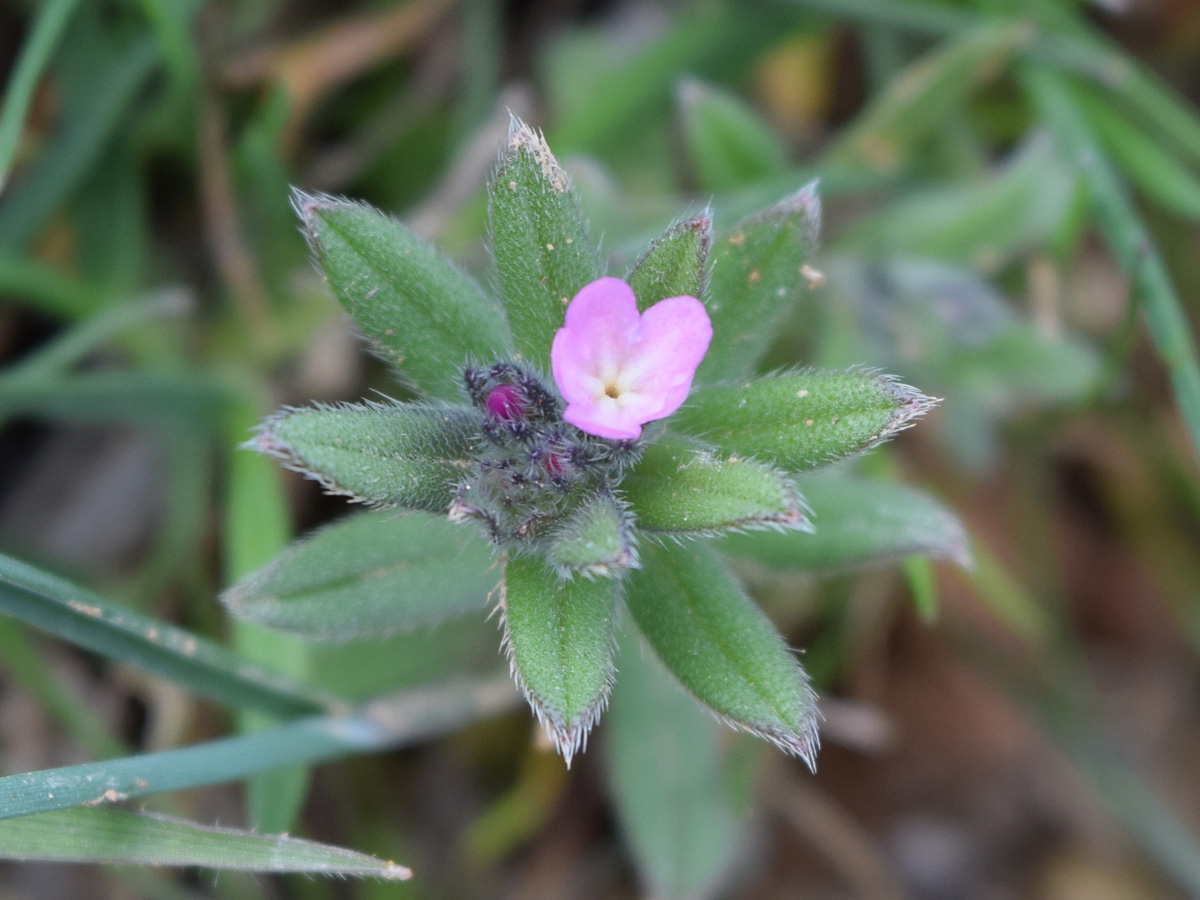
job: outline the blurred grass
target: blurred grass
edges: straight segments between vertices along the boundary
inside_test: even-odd
[[[3,11],[24,40],[6,43],[0,154],[0,549],[72,575],[71,595],[92,606],[91,588],[220,641],[213,591],[341,509],[261,459],[231,450],[258,416],[279,404],[400,391],[358,353],[308,265],[287,199],[287,185],[344,192],[429,223],[454,247],[478,248],[483,229],[481,191],[504,104],[523,103],[577,177],[606,250],[620,257],[683,211],[712,205],[719,229],[820,174],[828,215],[819,267],[828,280],[776,335],[774,364],[877,365],[945,398],[941,411],[869,469],[926,487],[965,517],[977,566],[962,578],[915,559],[902,570],[812,583],[788,574],[755,574],[755,590],[832,695],[856,701],[892,728],[895,755],[870,757],[871,729],[831,718],[816,786],[839,820],[866,823],[841,846],[803,838],[803,816],[764,825],[782,846],[836,860],[850,846],[885,856],[915,896],[924,889],[902,848],[913,819],[936,809],[1001,862],[934,886],[957,896],[984,882],[1026,886],[1060,865],[1072,845],[1097,859],[1094,799],[1024,800],[1007,827],[966,808],[1009,775],[996,748],[1050,767],[1039,739],[1056,744],[1156,875],[1147,897],[1197,889],[1194,689],[1200,640],[1200,486],[1200,378],[1195,349],[1200,229],[1200,17],[1183,6],[1123,14],[1083,4],[841,0],[659,5],[542,3],[534,14],[477,0],[345,4],[48,0]],[[565,895],[583,895],[566,871],[591,872],[598,896],[618,896],[631,863],[616,860],[593,754],[569,780],[547,777],[515,724],[384,762],[318,773],[307,795],[298,769],[289,788],[251,786],[252,820],[283,830],[290,821],[336,843],[416,852],[432,894],[482,896],[541,876]],[[361,647],[307,648],[243,630],[231,640],[246,658],[355,699],[459,670],[494,671],[491,627],[473,623]],[[24,769],[149,747],[147,731],[82,701],[62,654],[39,654],[21,625],[0,627],[0,667],[50,734]],[[67,491],[114,483],[78,425],[151,436],[166,464],[151,479],[158,506],[121,504],[127,484],[104,497],[113,518],[130,517],[142,537],[99,565],[55,556],[46,536],[66,530]],[[88,684],[114,698],[135,695],[151,721],[180,717],[175,744],[224,733],[203,705],[170,706],[89,657]],[[961,687],[980,644],[997,683],[1036,669],[1045,692],[1008,708]],[[759,882],[763,896],[794,896],[795,878],[827,878],[768,863]],[[74,464],[38,480],[51,441],[75,442]],[[462,839],[475,868],[459,874],[435,846]],[[700,866],[655,877],[702,892],[712,888]],[[275,884],[221,881],[245,898],[274,896]],[[1060,829],[1034,854],[1025,838],[1048,818]],[[17,493],[34,496],[38,515],[12,522]],[[333,897],[326,885],[287,883],[291,896]],[[1013,805],[1033,791],[1030,775],[1007,792]],[[15,870],[0,868],[0,892],[10,892]],[[948,737],[922,743],[919,722]],[[355,896],[399,896],[374,886]],[[735,876],[729,897],[751,889]]]

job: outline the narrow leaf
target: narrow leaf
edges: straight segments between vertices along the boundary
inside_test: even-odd
[[[325,529],[285,550],[273,562],[228,590],[221,599],[232,616],[268,627],[324,640],[380,638],[481,608],[498,580],[489,546],[469,528],[423,514],[403,515],[382,511],[357,515]]]
[[[0,193],[5,189],[11,165],[16,156],[23,124],[39,81],[78,0],[52,0],[40,8],[30,32],[25,41],[4,93],[4,101],[0,115]]]
[[[20,415],[88,422],[147,424],[165,424],[191,429],[215,426],[222,410],[230,398],[227,390],[211,377],[199,372],[176,374],[111,370],[51,378],[12,377],[4,380],[0,401],[0,419]]]
[[[737,823],[725,791],[720,789],[729,778],[722,752],[720,725],[685,693],[635,634],[624,635],[618,665],[620,673],[604,734],[618,823],[650,896],[662,898],[689,898],[711,896],[729,867],[737,847]]]
[[[1177,214],[1194,220],[1200,217],[1200,179],[1158,140],[1148,135],[1140,123],[1125,115],[1119,106],[1113,104],[1110,95],[1076,86],[1074,100],[1115,162],[1138,188],[1150,199]]]
[[[1023,84],[1051,127],[1068,159],[1078,164],[1089,185],[1098,227],[1115,257],[1131,282],[1133,292],[1146,317],[1149,333],[1170,375],[1173,391],[1196,454],[1200,456],[1200,362],[1187,315],[1178,292],[1155,241],[1130,200],[1126,187],[1103,153],[1077,105],[1069,82],[1053,71],[1029,65],[1022,70]]]
[[[736,384],[706,387],[692,392],[686,405],[673,415],[672,425],[721,448],[774,463],[789,471],[805,471],[869,449],[907,428],[937,402],[889,376],[863,371],[836,372],[800,372],[767,376]]]
[[[105,656],[140,667],[173,680],[198,693],[234,707],[254,708],[283,717],[323,710],[331,701],[311,689],[255,667],[236,655],[202,637],[114,605],[95,594],[10,557],[0,556],[0,612]]]
[[[563,325],[566,306],[577,291],[598,278],[602,272],[579,206],[579,199],[566,172],[561,168],[542,136],[514,117],[499,164],[489,184],[489,217],[493,252],[518,357],[548,371],[550,348],[556,330]]]
[[[387,880],[406,880],[412,876],[408,868],[347,849],[291,837],[203,825],[167,816],[110,809],[77,808],[37,814],[0,822],[0,858],[27,861],[136,864],[158,866],[198,866],[212,869],[320,874],[343,877],[375,877]]]
[[[281,458],[290,467],[321,483],[327,490],[376,506],[401,507],[445,514],[454,496],[455,484],[464,478],[481,428],[480,414],[468,407],[387,402],[325,406],[286,410],[267,420],[247,447]]]
[[[507,712],[520,702],[508,679],[457,680],[367,702],[352,713],[294,719],[273,729],[150,754],[0,777],[0,820],[77,806],[101,806],[147,795],[234,781],[283,765],[308,764],[408,745],[458,729],[479,719]]]
[[[678,86],[676,98],[686,151],[699,187],[706,192],[723,191],[747,186],[780,174],[786,169],[786,154],[782,143],[755,111],[734,95],[694,79],[685,79]]]
[[[506,562],[501,602],[504,610],[505,648],[510,660],[513,676],[569,768],[573,755],[586,748],[586,738],[604,710],[614,678],[614,615],[619,583],[610,578],[565,580],[535,557],[512,557]]]
[[[587,497],[573,510],[564,517],[551,536],[546,555],[547,562],[566,578],[578,572],[590,576],[611,576],[638,563],[629,514],[609,491],[601,490]]]
[[[269,458],[241,451],[237,441],[254,425],[267,405],[267,386],[247,380],[243,388],[244,400],[230,412],[225,427],[225,501],[220,508],[224,523],[221,532],[222,565],[226,581],[245,577],[284,550],[294,536],[283,473]],[[254,830],[266,833],[287,832],[294,828],[307,794],[309,778],[305,767],[284,767],[252,777],[246,785],[244,795],[248,823]],[[229,634],[236,652],[255,662],[300,679],[311,679],[310,645],[297,636],[269,631],[247,622],[234,622]],[[237,718],[238,731],[251,732],[278,724],[278,718],[255,711],[242,711]]]
[[[502,312],[475,281],[397,221],[364,204],[297,192],[293,199],[315,258],[334,292],[381,357],[399,368],[417,390],[435,398],[455,400],[461,396],[460,366],[470,356],[487,361],[506,354],[509,333]]]
[[[829,473],[816,473],[800,480],[813,513],[815,534],[779,534],[733,535],[719,542],[719,549],[728,555],[749,559],[775,570],[827,573],[915,555],[923,555],[952,561],[963,566],[970,566],[970,552],[964,526],[950,510],[920,491],[896,483]]]
[[[679,296],[689,296],[703,300],[708,287],[708,263],[712,239],[711,219],[705,214],[672,223],[650,246],[631,270],[626,279],[637,299],[639,312],[664,299]]]
[[[753,603],[709,545],[700,542],[682,545],[644,547],[642,568],[629,575],[626,603],[638,626],[665,665],[686,688],[732,726],[768,740],[786,752],[801,757],[812,768],[818,746],[816,698],[804,672],[773,626]]]
[[[1034,35],[1025,22],[1010,20],[983,25],[945,42],[910,65],[883,91],[875,97],[826,154],[825,165],[836,165],[850,160],[882,173],[896,172],[920,140],[942,127],[953,110],[981,85],[995,78],[1003,69],[1003,63]]]
[[[817,275],[806,267],[820,226],[820,204],[814,182],[770,208],[746,219],[716,243],[708,308],[715,334],[707,354],[695,377],[698,385],[748,376],[755,371],[756,365],[777,333],[779,324]]]
[[[677,535],[710,535],[732,530],[782,528],[810,530],[800,493],[790,478],[766,464],[721,452],[685,439],[671,438],[650,446],[638,464],[622,481],[621,488],[633,511],[640,530]]]

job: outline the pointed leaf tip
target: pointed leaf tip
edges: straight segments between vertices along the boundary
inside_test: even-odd
[[[672,426],[726,450],[771,462],[792,473],[809,470],[875,447],[911,425],[939,402],[893,377],[873,372],[852,370],[845,372],[800,372],[775,374],[733,384],[717,385],[693,391],[687,404],[672,417]]]
[[[578,193],[541,135],[514,116],[506,143],[488,185],[488,209],[493,255],[516,350],[521,358],[548,370],[551,344],[572,296],[601,275],[601,266],[581,211]]]
[[[446,400],[457,400],[460,395],[459,367],[466,358],[492,359],[507,353],[510,333],[501,309],[466,272],[459,268],[404,225],[368,205],[343,199],[294,191],[292,199],[314,257],[336,297],[383,359],[397,367],[419,393]]]
[[[674,222],[652,243],[635,265],[626,279],[636,296],[639,311],[644,311],[663,299],[680,296],[689,296],[703,300],[707,294],[709,277],[708,269],[712,240],[711,217],[707,210],[700,215]]]
[[[504,645],[514,679],[568,767],[575,754],[585,749],[588,735],[604,711],[615,676],[615,608],[620,585],[612,578],[563,580],[538,558],[515,556],[507,559],[500,597],[503,613]]]
[[[729,725],[762,738],[813,766],[819,745],[817,726],[821,717],[807,675],[771,623],[756,606],[711,547],[700,542],[683,545],[647,545],[643,553],[643,568],[629,574],[625,603],[643,635],[681,684]]]
[[[326,405],[285,409],[267,419],[244,447],[275,457],[287,467],[317,481],[330,493],[341,494],[374,507],[399,507],[445,514],[453,499],[455,486],[472,463],[472,454],[479,437],[479,415],[474,409],[460,405],[386,402]]]
[[[804,276],[815,248],[821,219],[821,207],[815,180],[771,207],[745,219],[715,243],[708,306],[714,329],[714,341],[697,375],[697,383],[708,384],[751,376],[790,310],[807,292],[811,278]]]

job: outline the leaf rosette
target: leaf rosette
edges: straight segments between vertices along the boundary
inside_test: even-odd
[[[493,602],[500,611],[513,676],[568,765],[605,709],[615,677],[617,623],[622,606],[669,673],[719,718],[813,764],[818,742],[816,697],[798,660],[722,559],[720,536],[737,532],[736,555],[753,557],[754,531],[771,530],[803,547],[823,509],[811,510],[802,492],[804,473],[865,451],[912,424],[935,402],[889,377],[866,370],[756,374],[772,336],[813,282],[810,261],[821,209],[814,184],[715,236],[708,214],[671,224],[622,279],[605,277],[570,179],[539,134],[515,119],[489,186],[489,221],[499,298],[400,223],[358,202],[298,193],[294,201],[317,264],[370,345],[420,399],[286,409],[266,421],[248,446],[276,457],[334,492],[391,512],[357,516],[308,538],[227,592],[225,605],[238,617],[315,638],[346,640],[410,629]],[[871,486],[858,481],[844,495],[870,521]],[[819,570],[823,553],[838,555],[836,539],[795,555]],[[873,560],[870,528],[845,558],[855,565]],[[880,558],[895,554],[900,523],[880,537]],[[820,482],[822,503],[838,508],[837,482]],[[938,544],[914,542],[915,551],[938,555]],[[764,555],[787,555],[787,543],[774,542]]]

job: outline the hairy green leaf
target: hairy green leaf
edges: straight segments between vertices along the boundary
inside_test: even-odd
[[[610,576],[636,564],[637,558],[629,514],[626,510],[608,490],[602,490],[588,496],[565,517],[550,537],[545,559],[560,573],[567,577],[577,573],[598,576]]]
[[[480,415],[470,407],[390,402],[336,405],[284,410],[266,421],[248,447],[282,458],[288,466],[320,482],[328,490],[377,506],[401,507],[445,514],[453,499],[456,486],[472,464],[470,457],[480,436]]]
[[[629,574],[625,602],[641,631],[666,666],[687,689],[731,725],[766,739],[786,752],[801,757],[812,767],[818,745],[816,700],[805,673],[780,636],[706,542],[644,547],[642,568]]]
[[[634,291],[639,310],[643,311],[663,299],[679,296],[690,296],[702,300],[708,287],[708,263],[712,239],[711,218],[706,214],[674,222],[652,243],[627,276],[627,282]]]
[[[500,162],[489,183],[489,217],[493,252],[518,357],[548,371],[551,345],[556,330],[562,326],[567,304],[582,287],[601,276],[600,265],[579,206],[578,197],[567,173],[561,168],[541,135],[514,117]]]
[[[503,355],[508,351],[508,329],[502,311],[470,277],[400,223],[365,204],[296,192],[294,202],[316,261],[325,274],[334,293],[382,358],[395,365],[421,394],[454,401],[461,396],[460,367],[469,356],[488,361]]]
[[[628,500],[641,530],[674,535],[704,535],[736,530],[771,528],[809,529],[802,497],[789,477],[768,465],[707,447],[686,439],[668,438],[648,447],[643,457],[621,483],[622,494]]]
[[[742,221],[716,243],[707,308],[713,323],[713,341],[696,374],[696,384],[707,384],[751,375],[771,341],[777,336],[779,324],[818,275],[806,266],[820,226],[820,204],[814,182],[775,205]]]
[[[585,748],[588,734],[605,708],[614,677],[614,621],[619,582],[610,578],[564,580],[537,557],[509,557],[505,566],[502,596],[506,648],[514,677],[549,736],[569,766],[573,755]]]
[[[791,472],[808,470],[872,448],[913,423],[937,402],[891,377],[864,371],[835,372],[802,372],[772,375],[738,383],[697,389],[671,419],[673,426],[726,450],[773,463]]]
[[[377,511],[358,515],[327,528],[285,550],[273,562],[226,591],[221,600],[233,616],[268,627],[325,640],[376,638],[430,624],[451,616],[482,609],[487,596],[498,580],[489,546],[468,527],[452,524],[445,517]]]

